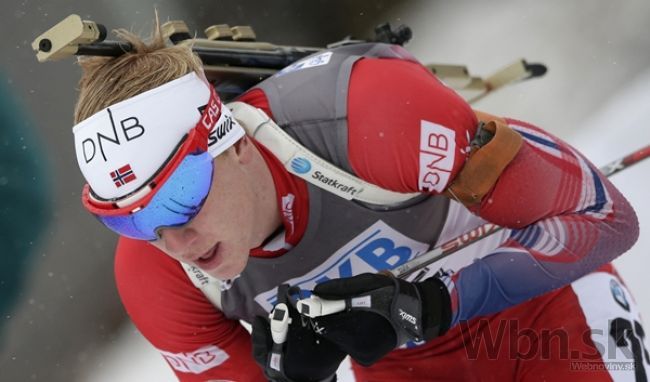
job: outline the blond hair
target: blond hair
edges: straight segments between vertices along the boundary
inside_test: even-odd
[[[154,29],[149,43],[145,43],[140,37],[123,29],[115,31],[119,38],[132,45],[132,51],[117,57],[91,57],[80,59],[79,63],[82,69],[82,76],[79,83],[79,95],[74,113],[74,120],[75,124],[89,117],[99,111],[113,104],[159,86],[193,71],[202,74],[202,64],[200,59],[192,52],[190,47],[177,45],[166,47],[158,19],[156,14]]]

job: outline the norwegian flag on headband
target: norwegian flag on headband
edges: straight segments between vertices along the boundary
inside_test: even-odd
[[[116,187],[120,187],[136,179],[136,176],[131,168],[130,164],[128,164],[116,170],[111,172],[110,175]]]

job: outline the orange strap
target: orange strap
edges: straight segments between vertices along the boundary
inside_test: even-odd
[[[504,119],[475,110],[476,117],[484,124],[483,128],[495,135],[487,144],[479,148],[472,148],[470,155],[464,166],[444,193],[445,196],[455,199],[467,207],[480,203],[482,199],[493,187],[501,174],[507,166],[514,158],[518,152],[523,142],[521,135],[509,127]]]

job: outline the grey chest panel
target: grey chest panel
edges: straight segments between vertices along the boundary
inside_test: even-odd
[[[374,272],[395,267],[430,249],[437,239],[446,219],[449,202],[445,197],[431,197],[413,206],[386,211],[375,211],[309,185],[309,220],[306,232],[298,245],[287,253],[277,258],[250,258],[245,270],[232,284],[231,288],[222,293],[222,310],[228,317],[249,320],[255,315],[265,314],[275,303],[277,286],[286,281],[305,290],[311,290],[317,283],[327,279],[351,276],[366,272]]]
[[[351,276],[366,272],[374,272],[395,267],[430,249],[440,234],[447,216],[449,201],[443,197],[428,197],[389,209],[377,210],[339,197],[309,184],[309,218],[306,231],[297,246],[278,258],[251,258],[242,274],[231,282],[230,288],[221,293],[221,309],[227,317],[250,321],[254,315],[266,314],[276,301],[276,287],[286,281],[305,290],[311,290],[317,283],[327,279]],[[352,173],[347,156],[347,94],[350,75],[354,62],[363,57],[387,57],[412,59],[406,52],[385,44],[357,44],[319,53],[257,85],[266,93],[276,123],[315,154]]]
[[[328,160],[342,169],[354,174],[347,157],[348,147],[347,104],[350,75],[355,62],[364,57],[377,57],[407,59],[413,59],[410,55],[399,47],[385,44],[368,43],[350,45],[322,52],[305,59],[287,68],[256,86],[266,94],[275,122],[295,139],[319,156]]]

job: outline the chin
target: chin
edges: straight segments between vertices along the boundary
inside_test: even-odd
[[[210,271],[206,272],[211,276],[217,278],[221,280],[226,280],[233,279],[240,275],[244,270],[247,263],[247,257],[243,264],[235,263],[237,264],[224,264],[224,267],[218,267],[221,269],[217,269]]]
[[[241,273],[242,272],[236,272],[228,270],[218,270],[216,271],[211,271],[207,272],[209,275],[223,281],[235,278],[235,277]]]

